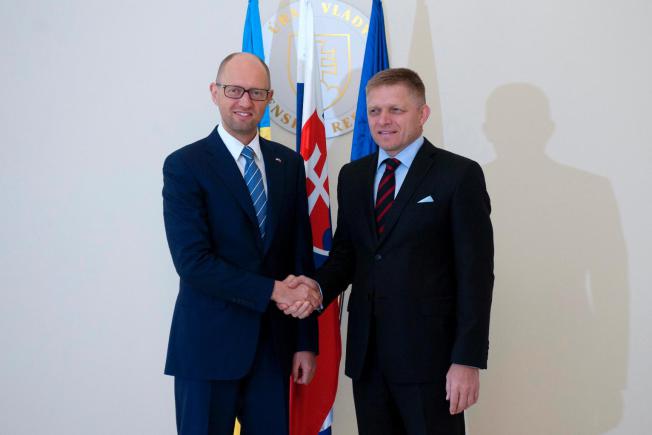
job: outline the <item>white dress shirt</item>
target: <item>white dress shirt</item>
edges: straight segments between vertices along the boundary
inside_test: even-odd
[[[245,168],[246,160],[241,154],[245,144],[243,144],[237,139],[231,135],[223,128],[222,124],[219,124],[217,128],[218,133],[225,145],[227,149],[234,159],[243,177]],[[254,154],[254,162],[260,170],[266,195],[268,193],[265,167],[262,154],[260,147],[259,135],[257,133],[253,140],[248,144],[245,145],[250,147]]]
[[[395,192],[394,197],[396,197],[404,181],[408,171],[418,151],[424,143],[424,137],[421,136],[405,148],[394,157],[400,161],[400,165],[395,169]],[[379,148],[377,167],[374,185],[374,203],[377,195],[378,186],[385,170],[385,165],[384,160],[391,157],[381,148]]]

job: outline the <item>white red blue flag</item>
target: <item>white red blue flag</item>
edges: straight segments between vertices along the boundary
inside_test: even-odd
[[[322,105],[320,77],[317,56],[314,28],[314,11],[310,0],[300,0],[297,50],[297,147],[305,162],[307,190],[312,233],[315,264],[318,268],[326,259],[330,250],[332,240],[328,172],[327,148]],[[338,301],[333,301],[319,317],[319,338],[320,350],[317,360],[317,370],[313,381],[307,386],[292,383],[290,395],[290,435],[323,435],[330,434],[330,423],[332,419],[332,408],[337,390],[341,345]]]

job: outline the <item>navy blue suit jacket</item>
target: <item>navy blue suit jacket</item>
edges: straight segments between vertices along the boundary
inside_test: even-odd
[[[282,280],[289,274],[311,274],[313,270],[312,244],[306,193],[304,162],[297,153],[277,143],[260,138],[260,145],[265,165],[268,203],[265,240],[261,238],[253,206],[244,179],[215,128],[208,137],[179,149],[166,158],[163,169],[164,180],[163,199],[166,234],[173,261],[180,278],[179,292],[174,310],[165,369],[166,374],[201,380],[226,380],[239,379],[248,373],[255,355],[261,325],[269,329],[276,353],[286,374],[290,373],[292,355],[298,351],[317,351],[317,324],[315,316],[300,321],[283,314],[270,299],[275,279]]]

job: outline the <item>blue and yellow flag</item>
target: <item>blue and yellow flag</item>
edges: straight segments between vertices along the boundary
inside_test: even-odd
[[[249,0],[243,34],[242,51],[254,54],[260,58],[265,63],[265,59],[260,18],[258,0]],[[263,116],[259,124],[259,132],[260,136],[266,139],[271,139],[271,134],[269,108],[267,107]]]
[[[259,11],[258,0],[249,0],[243,33],[242,50],[244,52],[255,54],[265,63],[264,49],[263,45],[261,23]],[[260,136],[266,139],[271,139],[271,133],[269,111],[267,106],[265,112],[259,124],[259,132]],[[241,427],[236,419],[234,430],[234,435],[239,435]]]
[[[389,68],[389,64],[386,39],[385,34],[384,17],[381,0],[373,0],[370,19],[369,31],[367,36],[364,59],[361,76],[352,142],[351,155],[351,162],[372,153],[376,151],[377,147],[372,138],[369,130],[366,106],[366,93],[365,88],[370,78],[378,72]]]

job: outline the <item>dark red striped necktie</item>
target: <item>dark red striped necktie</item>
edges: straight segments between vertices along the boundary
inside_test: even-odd
[[[375,213],[377,233],[379,236],[383,234],[386,217],[394,202],[395,192],[395,170],[400,164],[400,160],[393,158],[384,159],[385,166],[385,170],[378,186],[375,207]]]

